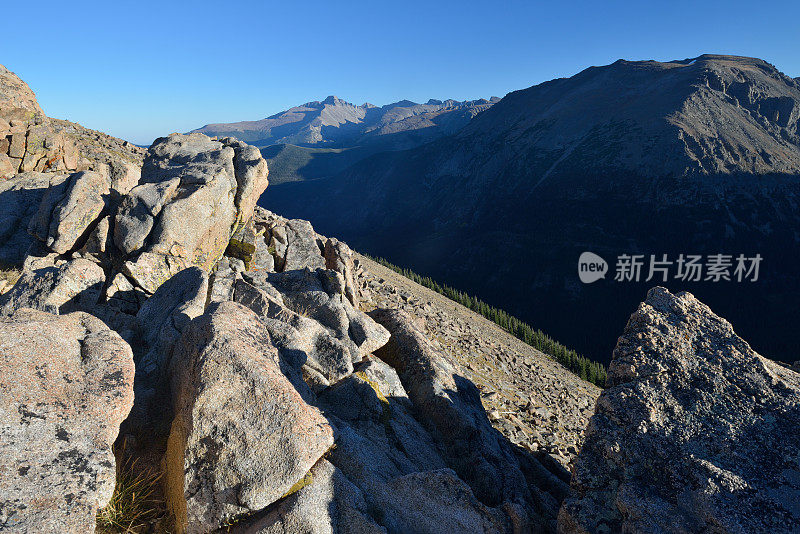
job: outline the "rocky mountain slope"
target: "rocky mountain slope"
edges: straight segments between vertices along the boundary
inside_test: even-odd
[[[500,328],[494,323],[437,293],[421,286],[365,257],[358,255],[359,265],[358,273],[365,307],[400,309],[415,317],[428,337],[437,342],[448,355],[462,366],[466,377],[476,385],[481,392],[482,402],[493,425],[514,443],[532,451],[547,451],[551,459],[568,469],[580,448],[582,435],[601,390],[571,374],[564,374],[563,368],[548,357]]]
[[[150,146],[134,184],[100,171],[44,172],[49,184],[41,194],[17,194],[31,185],[28,173],[12,175],[0,196],[0,208],[24,198],[30,203],[9,240],[21,244],[20,232],[31,237],[16,282],[0,296],[0,528],[6,532],[80,533],[96,531],[96,515],[104,531],[283,533],[500,533],[634,531],[795,532],[800,525],[796,503],[799,444],[793,432],[800,408],[800,375],[759,357],[718,317],[693,297],[656,288],[630,320],[615,353],[608,388],[602,393],[490,322],[357,254],[341,241],[319,235],[307,220],[284,218],[255,205],[268,183],[268,168],[258,149],[231,138],[173,134]],[[152,507],[132,518],[125,510]]]
[[[453,135],[408,151],[375,155],[330,178],[273,187],[262,200],[263,206],[312,221],[323,232],[340,236],[358,248],[465,290],[538,326],[577,351],[606,362],[615,341],[614,330],[647,287],[647,264],[638,283],[613,281],[619,255],[669,256],[673,277],[657,281],[674,289],[690,289],[729,317],[760,350],[788,361],[796,359],[798,340],[782,326],[800,321],[794,302],[800,293],[794,270],[798,257],[800,138],[800,85],[761,59],[706,55],[694,59],[664,63],[621,61],[511,93]],[[674,280],[679,254],[763,256],[760,280],[751,283]],[[610,265],[610,274],[592,285],[582,285],[576,274],[577,259],[584,250],[601,255]]]

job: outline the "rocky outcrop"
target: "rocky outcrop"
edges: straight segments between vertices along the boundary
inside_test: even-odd
[[[73,123],[48,118],[39,106],[33,91],[13,73],[0,64],[0,179],[7,179],[19,172],[43,172],[95,170],[121,184],[138,179],[138,170],[144,150],[129,143],[98,132],[93,132]]]
[[[333,444],[333,430],[319,411],[305,402],[281,371],[283,363],[260,319],[251,311],[237,303],[221,303],[192,322],[182,336],[172,362],[173,407],[176,415],[169,438],[166,459],[167,498],[179,532],[206,532],[221,527],[229,521],[259,511],[287,494]]]
[[[167,369],[173,346],[192,318],[203,314],[207,296],[207,273],[229,244],[230,236],[252,216],[253,206],[266,185],[266,165],[257,152],[232,139],[229,147],[199,135],[187,137],[175,136],[157,141],[147,159],[147,171],[140,183],[139,167],[106,162],[104,170],[68,174],[30,173],[16,176],[1,184],[0,213],[7,227],[1,248],[11,264],[23,266],[16,285],[0,297],[0,313],[15,319],[23,308],[33,308],[59,315],[78,310],[90,312],[137,347],[137,403],[125,430],[149,441],[158,450],[159,432],[169,428],[171,412],[168,406]],[[128,226],[137,227],[127,235],[140,240],[135,246],[115,238]]]
[[[237,141],[232,145],[197,134],[186,136],[175,134],[169,137],[158,139],[151,147],[143,167],[140,185],[134,187],[123,201],[115,219],[114,242],[121,251],[132,257],[124,265],[125,273],[151,294],[171,276],[193,264],[207,271],[215,265],[226,249],[233,233],[251,217],[253,204],[267,186],[267,168],[263,159],[257,159]]]
[[[428,289],[362,255],[354,259],[357,285],[364,308],[397,309],[408,313],[429,340],[435,340],[448,359],[458,363],[467,378],[478,387],[483,405],[493,426],[513,444],[534,453],[544,461],[551,460],[564,468],[559,476],[569,483],[569,468],[583,442],[583,435],[601,390],[566,370],[558,363],[484,318],[438,293]]]
[[[458,364],[449,360],[424,334],[406,313],[396,310],[376,310],[370,315],[390,331],[392,336],[388,344],[376,352],[377,356],[395,368],[409,396],[420,416],[443,449],[445,459],[468,484],[482,502],[495,506],[508,502],[531,503],[537,500],[535,507],[537,512],[553,519],[559,503],[568,490],[557,477],[541,467],[536,470],[536,483],[543,492],[534,499],[531,494],[523,467],[505,439],[492,427],[485,415],[479,392],[473,383],[464,378],[465,373]]]
[[[195,264],[207,273],[227,248],[232,234],[250,219],[255,201],[266,186],[267,171],[264,161],[240,142],[231,139],[229,146],[200,135],[180,136],[176,135],[156,141],[149,153],[140,185],[133,188],[125,176],[91,171],[70,174],[30,173],[18,176],[2,184],[0,214],[8,227],[1,250],[10,263],[24,265],[20,284],[2,300],[5,314],[24,306],[61,313],[75,309],[90,311],[113,324],[130,323],[145,299],[170,277]],[[35,210],[22,202],[39,206]],[[34,239],[24,235],[24,227]]]
[[[345,284],[345,294],[352,305],[358,307],[360,303],[358,286],[356,284],[355,279],[356,267],[354,261],[353,252],[345,243],[333,238],[328,238],[325,243],[323,252],[325,259],[325,265],[327,269],[339,272],[343,277]]]
[[[306,267],[313,269],[321,268],[325,268],[325,260],[322,256],[322,248],[313,229],[308,221],[294,219],[285,223],[287,244],[283,260],[283,270],[294,270]]]
[[[797,532],[800,528],[800,433],[800,375],[758,355],[733,330],[730,324],[688,293],[671,294],[664,288],[654,288],[630,319],[616,347],[608,376],[608,387],[601,395],[587,432],[586,441],[573,471],[572,486],[575,496],[564,503],[559,516],[560,533],[611,532]]]
[[[7,265],[21,265],[33,241],[33,237],[27,231],[32,218],[37,214],[43,197],[52,189],[56,189],[67,179],[68,175],[57,173],[40,173],[30,172],[17,175],[12,179],[0,180],[0,262]]]
[[[416,532],[435,533],[460,532],[511,532],[513,522],[504,509],[489,506],[477,499],[471,488],[451,470],[441,454],[436,439],[417,418],[425,419],[406,392],[395,370],[381,360],[371,357],[356,367],[355,372],[322,393],[318,400],[338,430],[337,445],[327,458],[363,495],[371,515],[390,533]],[[531,521],[524,508],[520,507],[524,525],[529,526]]]
[[[442,469],[434,471],[409,474],[395,479],[390,482],[388,489],[397,504],[403,506],[403,528],[394,530],[398,532],[414,531],[435,533],[460,532],[513,532],[514,524],[502,510],[488,508],[475,497],[469,486],[450,469]]]
[[[149,455],[161,454],[172,419],[168,386],[170,379],[186,400],[203,385],[168,370],[174,347],[193,318],[204,314],[208,296],[208,273],[230,245],[232,235],[250,226],[255,203],[267,184],[267,166],[257,150],[233,139],[222,142],[200,135],[186,136],[174,135],[154,142],[144,162],[144,174],[135,161],[110,159],[96,164],[99,170],[71,173],[28,173],[10,178],[0,189],[0,213],[6,225],[1,248],[9,263],[23,267],[16,285],[0,297],[0,313],[13,322],[27,313],[24,308],[38,309],[57,315],[79,310],[93,314],[92,325],[104,323],[136,348],[136,404],[124,428]],[[259,456],[237,484],[248,484],[252,489],[233,514],[265,507],[264,499],[278,499],[271,492],[288,490],[296,479],[280,490],[274,479],[257,481],[249,476],[264,464],[257,445],[248,441],[266,431],[255,416],[238,421],[237,432],[227,429],[226,436],[240,436],[244,449]],[[113,490],[113,464],[103,459],[104,486],[82,473],[85,462],[62,465],[64,478],[79,477],[103,495],[74,496],[77,507],[87,500],[88,518],[109,498],[108,480]],[[214,520],[230,519],[229,494],[218,495],[213,488],[203,488],[202,496],[189,501],[212,510]],[[250,382],[262,381],[261,390],[268,390],[274,403],[296,391],[283,375],[255,377]],[[304,476],[330,443],[312,459],[298,446],[297,467],[284,473],[287,479]],[[272,258],[262,237],[259,264],[270,268]],[[204,369],[231,364],[209,358],[201,363]],[[102,145],[103,135],[93,136],[75,125],[75,131]],[[52,522],[71,510],[66,506],[52,509]],[[319,441],[332,440],[331,427],[321,427]],[[299,427],[286,427],[275,439],[290,437]],[[192,433],[185,434],[189,454],[203,454],[191,448]],[[204,410],[210,410],[201,397],[190,401]],[[83,515],[80,531],[92,530]],[[277,358],[274,348],[268,344],[263,350]],[[306,404],[311,418],[322,417]],[[99,147],[88,156],[103,154],[104,147]],[[290,405],[278,413],[291,416]],[[230,449],[231,459],[244,452]],[[16,462],[19,455],[9,450],[9,457]],[[177,421],[184,422],[185,412],[179,411]],[[283,466],[284,455],[274,462]],[[109,448],[113,435],[102,446]],[[115,433],[121,421],[114,419]],[[272,441],[267,448],[278,450]],[[187,428],[176,423],[172,429]],[[233,476],[227,470],[221,478]],[[67,341],[73,332],[66,330]]]
[[[15,75],[0,65],[0,224],[0,260],[4,265],[21,266],[33,242],[28,232],[47,245],[48,250],[62,254],[72,251],[80,241],[84,241],[89,227],[114,198],[127,193],[139,181],[144,149],[102,133],[88,130],[76,124],[48,118],[42,111],[29,87]],[[76,171],[95,171],[85,174],[70,174]]]
[[[68,262],[60,262],[60,266],[50,266],[37,269],[23,271],[22,275],[11,290],[0,297],[0,313],[10,315],[21,308],[32,308],[56,314],[62,314],[81,310],[86,311],[91,310],[100,298],[105,278],[104,270],[95,263],[85,259],[79,258]]]
[[[302,358],[299,364],[308,367],[310,371],[321,375],[322,385],[326,386],[352,373],[354,364],[388,341],[389,333],[364,313],[354,308],[344,296],[345,285],[342,277],[334,271],[319,269],[315,271],[305,269],[278,273],[257,272],[244,274],[244,279],[236,281],[233,300],[246,305],[270,321],[266,322],[280,350],[293,355],[288,357],[294,359]]]
[[[199,267],[190,267],[180,272],[161,285],[151,297],[146,300],[137,314],[137,319],[147,345],[151,349],[139,364],[141,372],[148,375],[157,374],[162,378],[168,366],[173,347],[191,320],[204,313],[208,289],[208,275]]]
[[[73,142],[51,127],[48,119],[40,109],[33,95],[24,83],[26,91],[22,96],[0,99],[0,179],[8,178],[18,172],[76,170],[78,166],[77,150]],[[13,84],[16,77],[0,64],[0,92],[7,96],[15,91]]]
[[[121,195],[126,194],[131,188],[137,184],[140,177],[142,165],[147,149],[98,131],[92,130],[68,121],[51,118],[49,122],[51,128],[62,135],[77,147],[77,163],[74,168],[79,171],[84,170],[93,170],[110,178],[113,190]],[[66,167],[72,169],[71,162]]]
[[[29,116],[44,115],[36,99],[35,95],[28,85],[12,72],[0,64],[0,108],[7,114],[5,118],[8,119],[12,113],[20,115],[26,112]]]
[[[386,529],[378,524],[369,514],[368,508],[362,492],[353,484],[334,466],[323,459],[309,471],[307,484],[283,501],[263,518],[244,528],[239,532],[251,534],[280,534],[295,533],[318,534],[334,534],[340,532],[347,532],[355,534],[373,534],[386,533]]]
[[[170,360],[173,396],[179,395],[167,453],[170,505],[189,531],[234,522],[233,532],[431,532],[473,531],[500,532],[554,529],[559,481],[536,461],[522,461],[491,427],[477,395],[465,402],[469,386],[446,361],[416,369],[416,381],[442,389],[450,387],[459,392],[445,395],[439,420],[417,385],[412,399],[394,368],[371,355],[389,340],[388,331],[350,303],[342,270],[351,269],[355,289],[356,264],[345,245],[328,246],[328,256],[338,269],[284,269],[283,259],[292,242],[315,244],[306,250],[311,266],[326,259],[320,243],[327,242],[306,223],[298,225],[257,208],[253,221],[235,234],[211,277],[210,308],[186,328]],[[265,436],[267,426],[294,449],[323,452],[316,437],[293,427],[299,418],[282,415],[278,424],[260,403],[269,401],[265,394],[252,395],[224,370],[231,367],[247,382],[251,372],[221,356],[231,353],[254,363],[262,373],[271,368],[281,374],[271,375],[272,392],[290,391],[292,400],[279,408],[315,412],[336,437],[335,446],[307,472],[283,476],[284,471],[271,470],[273,487],[295,486],[280,494],[267,491],[251,465],[267,461],[278,452]],[[509,473],[473,487],[465,464],[486,462],[488,456],[498,463],[496,470]],[[466,459],[456,459],[455,436],[479,435],[480,452]],[[189,362],[192,358],[213,361],[192,386],[176,385],[176,377],[198,372]],[[253,259],[265,245],[279,272],[256,268]],[[240,492],[223,489],[237,482],[254,487],[252,501],[245,502]],[[281,457],[282,469],[291,469],[296,460]],[[494,499],[483,489],[499,483]],[[454,371],[445,378],[437,376],[440,367]],[[535,496],[523,489],[535,482]],[[447,418],[452,429],[443,429]]]
[[[234,203],[238,210],[238,219],[243,222],[251,216],[259,198],[267,186],[268,169],[266,162],[257,148],[232,137],[228,137],[221,140],[225,145],[234,148],[234,166],[237,188]]]
[[[110,199],[111,185],[108,178],[94,171],[73,173],[63,182],[55,186],[51,186],[45,194],[40,204],[38,212],[31,222],[29,228],[29,233],[44,243],[48,249],[58,254],[64,254],[83,244],[80,240],[85,240],[91,225],[96,222],[101,213],[105,210]]]
[[[99,320],[85,313],[75,313],[58,317],[41,311],[21,310],[12,317],[0,319],[0,431],[0,522],[4,531],[60,534],[94,532],[96,511],[110,500],[115,484],[115,460],[111,450],[121,422],[127,415],[133,402],[133,361],[130,347]]]

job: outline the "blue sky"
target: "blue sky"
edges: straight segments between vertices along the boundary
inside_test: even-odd
[[[73,120],[141,144],[173,131],[185,131],[208,123],[259,119],[301,103],[334,94],[357,104],[366,101],[379,105],[403,99],[424,101],[430,98],[471,99],[505,94],[556,77],[570,76],[589,66],[607,64],[620,58],[668,60],[694,57],[702,53],[725,53],[762,57],[790,76],[800,77],[800,1],[756,3],[738,0],[706,2],[531,1],[445,2],[324,2],[256,1],[106,2],[31,2],[15,8],[26,13],[4,13],[17,21],[4,24],[0,62],[21,76],[34,89],[47,115]]]

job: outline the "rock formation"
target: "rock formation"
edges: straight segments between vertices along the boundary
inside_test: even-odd
[[[28,86],[13,73],[0,64],[0,199],[0,220],[3,230],[0,239],[0,264],[15,265],[22,262],[33,240],[26,230],[31,219],[40,206],[41,198],[49,193],[51,200],[50,211],[44,214],[48,220],[40,220],[38,224],[47,224],[57,203],[62,202],[60,209],[63,214],[74,218],[73,223],[81,223],[80,218],[93,219],[88,213],[69,214],[70,201],[76,206],[85,200],[90,201],[89,210],[107,204],[109,193],[124,194],[138,182],[144,149],[102,133],[89,130],[79,125],[47,117],[39,106],[35,96]],[[69,172],[95,170],[92,180],[80,180],[85,190],[72,190],[70,199],[64,197],[64,189],[73,188],[75,179],[68,180]],[[34,235],[45,242],[49,238],[61,254],[69,248],[67,240],[58,236],[48,236],[48,227],[40,227]],[[62,227],[68,239],[79,237],[71,233],[81,229],[73,225]]]
[[[368,309],[386,309],[403,311],[412,317],[417,328],[430,340],[435,340],[438,352],[459,367],[464,376],[480,390],[481,401],[493,425],[512,443],[534,453],[543,461],[558,464],[559,477],[569,482],[568,470],[583,441],[583,432],[594,411],[594,404],[601,390],[571,373],[565,373],[560,365],[482,317],[453,304],[452,300],[418,285],[407,278],[361,255],[354,259],[356,283],[363,306]]]
[[[13,288],[0,298],[0,313],[10,315],[19,309],[28,308],[41,310],[56,314],[61,314],[79,310],[89,310],[98,302],[102,294],[102,287],[105,281],[105,274],[102,268],[95,263],[82,258],[68,261],[62,260],[58,266],[51,266],[30,270],[25,270]]]
[[[246,274],[243,280],[237,280],[234,291],[234,300],[246,305],[269,320],[266,324],[274,338],[276,345],[292,359],[302,358],[301,364],[311,373],[319,376],[320,386],[327,386],[352,373],[353,365],[387,342],[390,334],[362,312],[354,308],[344,296],[345,283],[339,273],[318,269],[314,271],[307,269],[270,274],[262,271],[252,274]]]
[[[143,150],[128,143],[98,132],[94,132],[72,123],[48,118],[43,112],[30,88],[12,72],[0,64],[0,179],[9,177],[19,172],[71,171],[93,169],[112,175],[118,180],[135,180],[135,173],[140,165]]]
[[[307,221],[284,219],[254,205],[266,185],[267,169],[258,152],[236,140],[174,134],[156,141],[146,154],[138,183],[122,189],[108,174],[95,171],[49,176],[23,174],[10,179],[9,195],[22,195],[39,207],[11,212],[33,237],[23,259],[20,280],[0,298],[1,314],[30,328],[30,307],[58,322],[87,311],[106,323],[124,348],[130,341],[136,366],[136,401],[121,429],[142,458],[163,458],[165,503],[177,532],[207,532],[231,525],[250,531],[331,532],[421,532],[554,530],[556,513],[565,488],[560,467],[508,444],[485,415],[478,391],[455,364],[419,332],[409,334],[409,318],[377,315],[400,341],[410,334],[415,340],[384,362],[375,356],[390,339],[390,332],[361,309],[362,298],[369,300],[354,253],[343,242],[318,235]],[[46,184],[41,194],[17,193],[28,183]],[[121,427],[116,418],[107,427],[110,441]],[[104,493],[86,511],[105,503]],[[134,384],[125,382],[127,396]],[[8,242],[23,242],[12,234]],[[471,435],[478,440],[471,451]]]
[[[687,292],[674,295],[657,286],[631,317],[615,350],[608,377],[608,387],[600,396],[571,480],[575,496],[564,501],[559,517],[559,533],[627,532],[673,532],[788,533],[800,530],[800,433],[800,375],[758,355],[733,330],[731,325]]]
[[[173,349],[181,334],[191,320],[204,313],[208,290],[208,275],[198,267],[191,267],[181,271],[161,285],[151,297],[145,300],[136,315],[137,322],[149,350],[139,363],[140,374],[148,385],[155,387],[164,383],[167,377],[166,372]]]
[[[13,73],[0,64],[0,178],[6,178],[18,172],[75,169],[77,165],[77,151],[72,143],[48,127],[47,118],[39,106],[35,96],[28,86]]]
[[[256,534],[283,534],[289,532],[304,532],[326,534],[345,531],[360,534],[381,534],[387,532],[370,515],[362,492],[328,461],[322,458],[308,473],[308,479],[315,482],[304,486],[283,500],[263,518],[256,521],[242,532]]]
[[[511,451],[505,449],[502,442],[485,417],[477,388],[464,377],[464,371],[444,357],[424,335],[408,315],[396,310],[375,310],[371,315],[392,333],[391,342],[376,354],[395,369],[406,388],[408,396],[442,447],[445,457],[483,502],[499,504],[507,500],[524,500],[530,498],[527,482]]]
[[[66,180],[67,175],[59,173],[31,173],[18,174],[12,179],[0,181],[0,221],[2,221],[2,230],[0,230],[0,262],[9,265],[19,265],[25,259],[28,249],[33,244],[33,238],[27,231],[29,223],[38,210],[42,198],[51,187],[57,187]]]
[[[214,266],[227,247],[231,236],[250,217],[255,201],[267,186],[267,168],[264,160],[248,151],[248,147],[234,140],[215,141],[199,134],[181,136],[176,134],[167,138],[158,139],[152,146],[144,163],[141,181],[123,200],[114,222],[114,244],[130,258],[123,266],[123,272],[147,292],[152,293],[171,276],[191,265],[196,265],[207,271]]]
[[[185,330],[171,363],[172,389],[175,414],[165,457],[167,498],[179,532],[209,532],[221,527],[228,521],[260,511],[287,494],[290,490],[333,445],[333,430],[319,410],[305,403],[295,388],[281,371],[283,365],[266,329],[254,313],[235,303],[221,303],[212,307]]]
[[[8,223],[0,238],[0,249],[19,270],[17,280],[0,298],[0,528],[12,532],[92,533],[98,508],[113,514],[112,492],[123,499],[128,478],[114,468],[131,458],[161,472],[160,486],[150,490],[164,501],[165,515],[135,528],[144,531],[310,534],[375,533],[679,531],[788,532],[798,528],[798,374],[759,357],[720,319],[688,294],[675,296],[656,288],[631,320],[617,348],[607,390],[601,394],[584,444],[583,427],[600,391],[486,320],[406,280],[402,282],[337,240],[319,235],[308,221],[284,218],[255,205],[267,185],[268,167],[256,148],[231,138],[213,139],[197,133],[160,138],[147,150],[140,167],[131,159],[121,167],[106,162],[102,135],[81,150],[95,158],[95,168],[14,174],[0,187],[0,216]],[[0,71],[0,102],[19,116],[43,117],[32,94],[18,79]]]
[[[106,505],[111,498],[115,485],[115,462],[111,449],[120,424],[130,411],[133,401],[134,364],[130,347],[100,320],[82,312],[59,316],[24,308],[10,317],[0,319],[0,422],[0,525],[7,532],[76,533],[94,531],[97,509]]]
[[[257,150],[235,140],[214,141],[202,135],[174,136],[156,141],[144,161],[144,174],[134,158],[119,166],[102,161],[104,137],[98,136],[86,153],[99,157],[94,171],[67,172],[78,167],[43,168],[8,177],[0,191],[0,210],[7,225],[1,242],[5,262],[22,270],[17,283],[0,297],[0,341],[5,369],[17,368],[3,385],[4,421],[2,440],[7,501],[1,506],[4,525],[23,532],[35,523],[44,531],[77,532],[93,531],[97,509],[107,504],[114,489],[114,460],[110,448],[133,402],[133,355],[127,339],[136,352],[137,402],[126,427],[144,433],[162,427],[172,412],[160,410],[168,382],[167,370],[174,345],[192,318],[204,314],[209,273],[230,243],[231,236],[250,219],[258,197],[267,185],[267,167]],[[11,74],[4,71],[2,111],[17,124],[21,116],[35,126],[50,124],[26,86]],[[76,414],[75,402],[87,412]],[[24,136],[30,148],[32,132]]]

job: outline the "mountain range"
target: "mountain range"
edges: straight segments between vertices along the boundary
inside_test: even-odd
[[[300,146],[333,147],[339,148],[378,141],[383,137],[427,129],[450,134],[463,126],[478,113],[492,106],[500,98],[484,99],[471,101],[439,100],[432,99],[423,104],[405,100],[379,107],[369,103],[355,105],[335,96],[329,96],[322,101],[309,102],[260,120],[206,125],[194,131],[214,136],[233,136],[257,146],[264,146],[276,144],[292,144]]]
[[[782,365],[757,353],[728,322],[689,292],[672,293],[656,278],[623,327],[607,371],[487,303],[404,269],[365,257],[301,219],[289,219],[259,206],[271,174],[259,149],[234,138],[172,133],[146,149],[44,114],[28,85],[0,65],[0,518],[3,533],[80,534],[97,532],[314,534],[680,532],[797,533],[800,529],[800,363]],[[528,300],[528,310],[555,317],[563,300],[542,298],[537,290],[572,280],[558,270],[560,259],[572,261],[572,275],[604,275],[602,257],[589,257],[593,269],[576,272],[571,248],[599,251],[674,246],[764,253],[766,278],[747,287],[774,300],[774,310],[732,285],[719,285],[744,310],[792,340],[796,274],[789,269],[796,246],[796,83],[756,60],[717,57],[670,64],[623,64],[593,71],[619,98],[605,105],[579,89],[587,80],[558,81],[552,99],[538,87],[514,95],[482,113],[456,134],[404,152],[380,152],[331,178],[282,184],[317,209],[325,207],[315,183],[331,194],[326,223],[352,227],[371,239],[392,234],[401,255],[421,242],[450,274],[480,275]],[[686,140],[684,159],[664,154],[671,132],[646,112],[665,95],[717,69],[722,82],[665,118]],[[590,287],[606,291],[592,319],[600,325],[617,312],[626,293],[596,280]],[[519,175],[561,133],[561,144],[529,175]],[[585,333],[586,309],[561,318]],[[625,122],[615,128],[602,126],[610,105]],[[389,167],[369,180],[369,172],[380,162]],[[561,96],[574,104],[555,109]],[[543,283],[526,287],[525,276]],[[661,78],[669,68],[678,79]]]
[[[207,125],[193,131],[219,137],[232,136],[262,148],[262,152],[269,165],[272,184],[333,176],[347,167],[377,152],[410,149],[458,131],[479,113],[491,107],[499,98],[464,101],[432,99],[423,104],[405,100],[379,107],[371,104],[354,105],[333,95],[321,101],[308,102],[261,120]]]
[[[332,177],[271,187],[260,203],[287,215],[310,219],[321,231],[341,236],[360,249],[472,292],[493,304],[507,309],[590,356],[606,360],[617,338],[611,325],[621,323],[646,286],[646,271],[639,282],[614,281],[615,264],[621,255],[655,256],[676,262],[681,254],[762,256],[760,277],[756,282],[657,280],[673,290],[689,289],[723,313],[760,350],[788,360],[795,360],[800,344],[787,326],[799,322],[796,301],[800,291],[795,273],[800,237],[800,84],[763,60],[738,56],[703,55],[693,59],[667,62],[622,60],[511,93],[455,133],[405,151],[384,151],[344,168]],[[583,251],[591,251],[606,259],[611,274],[591,285],[580,283],[576,262]]]

